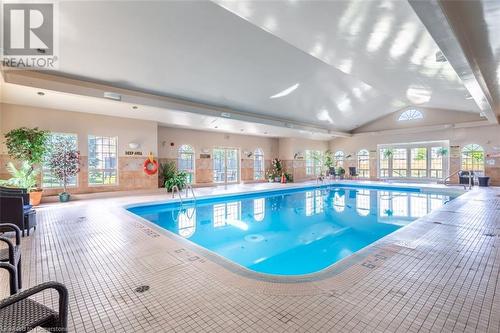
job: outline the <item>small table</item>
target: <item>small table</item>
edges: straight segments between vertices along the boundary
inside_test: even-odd
[[[478,176],[478,180],[480,188],[481,187],[488,187],[490,177],[484,176]]]

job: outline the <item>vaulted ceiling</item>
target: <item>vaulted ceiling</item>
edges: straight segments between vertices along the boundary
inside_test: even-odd
[[[168,96],[235,111],[255,118],[276,120],[334,131],[350,131],[367,123],[408,106],[419,106],[477,113],[484,111],[454,68],[449,54],[439,55],[444,46],[436,44],[431,25],[422,23],[419,10],[406,1],[214,1],[171,1],[157,2],[135,1],[59,2],[59,67],[55,75],[163,96]],[[499,79],[498,62],[500,50],[498,21],[485,19],[488,14],[498,18],[499,6],[486,1],[483,14],[487,35],[477,37],[495,49],[488,63],[491,72],[486,76],[490,81]],[[499,89],[491,83],[486,89]],[[490,101],[496,113],[495,101]]]

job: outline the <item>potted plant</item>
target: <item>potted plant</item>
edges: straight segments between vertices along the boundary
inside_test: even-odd
[[[30,177],[33,172],[37,176],[39,172],[39,165],[42,161],[47,150],[47,145],[48,131],[39,130],[37,127],[31,129],[24,127],[23,127],[9,131],[5,136],[8,155],[12,158],[21,161],[22,163],[27,162],[30,168],[24,171],[28,172],[25,176]],[[42,195],[42,190],[38,188],[37,189],[36,184],[30,190],[30,204],[37,205],[40,203]]]
[[[185,171],[178,171],[174,161],[170,161],[165,163],[161,165],[161,172],[164,182],[164,186],[168,191],[172,191],[173,187],[177,186],[179,190],[183,189],[187,185],[188,175]]]
[[[78,150],[77,150],[73,141],[65,137],[61,137],[58,141],[52,144],[48,159],[48,164],[53,174],[63,185],[63,192],[59,194],[59,198],[60,202],[66,202],[70,200],[70,195],[67,191],[67,185],[70,178],[75,176],[80,170],[80,160],[79,162],[80,155]]]
[[[340,179],[343,179],[345,175],[345,171],[346,172],[344,168],[342,167],[337,167],[336,174],[339,175]]]
[[[32,170],[30,164],[25,160],[18,169],[11,161],[7,165],[7,171],[13,176],[9,179],[0,181],[0,185],[3,185],[11,187],[20,188],[26,189],[28,193],[36,187],[36,183],[38,174],[39,174],[38,170]]]
[[[448,149],[444,147],[440,147],[437,151],[437,155],[441,157],[445,157],[448,153]]]
[[[283,171],[282,162],[279,158],[274,158],[272,161],[272,172],[274,176],[274,181],[277,182],[281,182],[281,175]]]

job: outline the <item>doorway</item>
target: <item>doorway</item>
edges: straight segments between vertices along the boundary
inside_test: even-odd
[[[215,148],[213,152],[213,179],[214,183],[234,183],[238,182],[239,178],[239,153],[238,149],[234,148]]]

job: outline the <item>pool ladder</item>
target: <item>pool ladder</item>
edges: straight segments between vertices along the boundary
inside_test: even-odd
[[[193,188],[191,184],[187,184],[186,187],[186,193],[185,198],[188,198],[189,194],[189,189],[196,205],[196,197]],[[175,198],[175,193],[177,192],[182,206],[183,203],[182,196],[178,186],[176,185],[175,184],[172,188],[172,198]]]

